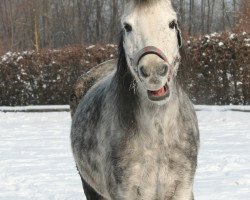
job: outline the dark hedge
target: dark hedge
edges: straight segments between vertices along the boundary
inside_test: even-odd
[[[111,45],[104,45],[106,46],[97,45],[95,46],[85,47],[81,46],[73,47],[69,47],[59,50],[44,50],[37,52],[8,53],[1,57],[0,66],[0,92],[1,96],[0,103],[1,106],[34,105],[68,104],[69,96],[72,86],[76,81],[79,76],[94,66],[104,61],[112,58],[116,56],[115,54],[117,46]]]
[[[194,103],[199,104],[225,105],[232,104],[236,105],[241,104],[250,104],[250,34],[244,33],[238,34],[224,33],[222,34],[216,34],[208,35],[198,38],[190,38],[183,54],[183,62],[179,71],[180,79],[184,86],[187,90]]]

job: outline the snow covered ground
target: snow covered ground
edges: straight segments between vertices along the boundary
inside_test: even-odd
[[[250,200],[250,113],[246,112],[228,111],[222,107],[215,107],[204,107],[204,110],[197,112],[199,121],[201,141],[201,147],[199,157],[199,161],[195,184],[195,195],[197,200]]]
[[[33,113],[25,112],[0,112],[0,200],[83,200],[84,198],[79,177],[75,168],[71,153],[69,141],[70,123],[70,114],[67,112]],[[195,181],[195,194],[196,200],[250,200],[250,113],[229,110],[233,107],[221,107],[197,106],[201,138],[201,147],[199,157],[199,164]],[[236,110],[250,111],[250,107],[244,107],[240,106]]]

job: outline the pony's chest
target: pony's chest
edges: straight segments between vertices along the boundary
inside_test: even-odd
[[[174,164],[171,156],[162,149],[144,149],[144,152],[142,152],[140,158],[138,157],[136,162],[130,165],[128,170],[129,174],[127,174],[126,188],[130,188],[130,196],[126,199],[141,199],[146,200],[159,199],[157,200],[170,199],[174,195],[176,188],[181,178],[179,175],[180,168],[174,168]]]
[[[125,182],[126,188],[130,188],[132,196],[127,199],[133,199],[136,197],[146,200],[159,199],[170,199],[174,193],[178,184],[182,179],[183,169],[188,169],[192,168],[190,162],[184,154],[181,145],[178,140],[179,137],[173,135],[174,133],[167,132],[160,124],[156,124],[155,128],[146,130],[135,140],[131,142],[124,156],[125,160],[131,162],[124,162],[128,165],[123,166],[126,168]],[[189,173],[188,170],[185,172]]]

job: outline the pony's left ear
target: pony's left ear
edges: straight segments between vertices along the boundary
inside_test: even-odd
[[[182,45],[182,39],[181,32],[179,28],[178,23],[176,26],[176,31],[177,33],[178,45],[180,49]]]

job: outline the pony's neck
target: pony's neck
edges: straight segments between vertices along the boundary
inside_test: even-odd
[[[115,73],[111,82],[111,88],[112,86],[114,92],[113,94],[116,101],[116,105],[118,114],[118,119],[121,127],[125,128],[125,129],[129,128],[133,128],[136,129],[137,122],[136,118],[140,107],[138,94],[135,89],[133,91],[132,85],[134,80],[133,76],[128,68],[124,50],[121,44],[120,43],[119,50],[119,54],[116,73]]]

